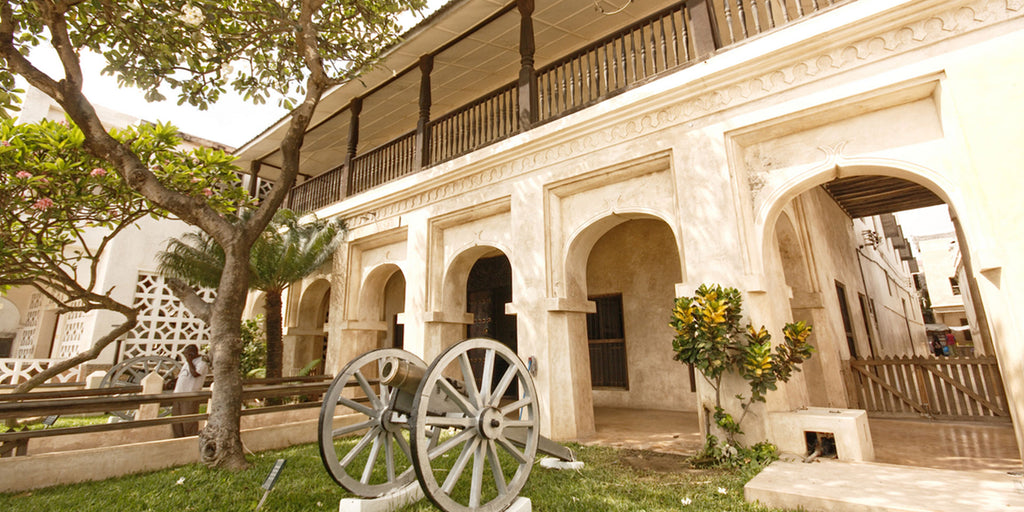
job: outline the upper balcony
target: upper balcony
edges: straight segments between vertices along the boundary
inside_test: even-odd
[[[314,211],[372,188],[437,165],[573,113],[712,56],[757,35],[768,32],[850,0],[535,0],[453,0],[406,34],[402,42],[391,49],[378,67],[356,80],[332,90],[325,96],[303,144],[300,181],[292,191],[287,206],[299,211]],[[239,150],[240,160],[258,180],[273,180],[281,164],[275,134],[281,132],[284,120]]]

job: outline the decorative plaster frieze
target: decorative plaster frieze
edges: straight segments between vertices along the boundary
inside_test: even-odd
[[[647,112],[566,141],[437,186],[372,211],[358,214],[347,220],[350,228],[415,209],[491,184],[640,136],[675,126],[843,72],[1024,15],[1024,0],[976,0],[951,3],[943,11],[922,13],[918,18],[903,20],[897,27],[859,38],[853,42],[823,49],[808,57],[778,65],[769,71],[738,79],[712,90],[702,90],[653,112]],[[736,68],[755,68],[771,60],[767,58],[743,63]],[[678,90],[686,92],[707,84],[710,80],[701,80],[700,84],[692,83],[682,84]],[[756,176],[751,188],[760,184]],[[784,54],[788,51],[784,48],[777,53]]]

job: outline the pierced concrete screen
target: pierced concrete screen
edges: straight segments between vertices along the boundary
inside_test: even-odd
[[[139,318],[139,323],[127,336],[123,343],[120,358],[122,360],[144,355],[158,355],[177,358],[185,346],[192,344],[202,345],[209,341],[209,329],[205,322],[193,316],[167,286],[163,277],[152,273],[139,272],[134,304],[144,306]],[[214,290],[199,290],[200,297],[210,301],[214,295]]]

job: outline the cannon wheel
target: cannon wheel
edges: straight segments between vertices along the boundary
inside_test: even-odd
[[[397,359],[406,361],[423,370],[427,366],[418,356],[399,349],[381,349],[365,353],[347,364],[333,381],[324,398],[319,419],[318,435],[321,458],[325,467],[335,481],[350,492],[365,498],[377,497],[412,482],[415,477],[410,447],[405,435],[409,431],[408,418],[392,408],[399,390],[376,383],[385,361]],[[350,425],[334,428],[334,417],[353,413],[364,416]],[[366,433],[349,449],[335,444],[335,440],[356,434],[362,431]],[[359,387],[369,400],[362,402],[342,394],[345,387]],[[369,453],[364,462],[360,457],[369,447]],[[379,456],[383,447],[384,457]],[[402,452],[396,455],[396,448]]]
[[[182,366],[181,362],[167,356],[148,355],[139,356],[125,360],[113,366],[104,376],[100,384],[100,388],[113,388],[134,385],[139,385],[148,374],[155,372],[161,375],[166,383],[174,379]],[[133,420],[135,411],[110,411],[109,413],[117,416],[124,420]],[[168,416],[171,412],[170,407],[162,407],[159,412],[160,416]]]
[[[446,350],[428,368],[413,402],[412,437],[413,458],[417,476],[427,497],[442,510],[449,512],[470,511],[495,512],[504,510],[514,501],[525,484],[533,465],[539,443],[539,408],[533,381],[525,365],[512,350],[495,340],[475,338],[458,343]],[[429,427],[454,429],[454,434],[446,438],[442,435],[434,445],[428,434]],[[502,400],[512,381],[518,381],[519,400]],[[439,395],[443,396],[458,412],[440,412],[451,408],[437,405]],[[479,383],[472,365],[471,358],[482,361]],[[498,359],[508,364],[501,376],[495,374]],[[448,470],[452,450],[460,445],[461,450]],[[461,376],[461,385],[448,378],[456,375]]]

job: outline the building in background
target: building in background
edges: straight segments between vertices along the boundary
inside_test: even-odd
[[[154,219],[146,217],[138,222],[138,229],[128,229],[119,234],[105,250],[97,272],[97,289],[110,290],[113,297],[124,304],[144,304],[137,327],[107,347],[96,360],[62,376],[63,380],[77,380],[93,369],[105,368],[129,358],[144,355],[177,356],[185,345],[204,342],[209,336],[205,323],[193,317],[171,292],[157,272],[155,256],[169,238],[179,236],[194,229],[182,221],[171,219]],[[123,321],[122,315],[103,310],[60,314],[55,305],[32,287],[14,287],[0,297],[0,359],[0,376],[0,383],[11,384],[55,360],[65,359],[91,347],[93,343]],[[64,113],[53,100],[38,90],[30,89],[26,95],[18,121],[28,123],[44,119],[64,120]],[[97,113],[107,128],[121,128],[146,121],[98,106]],[[230,147],[182,134],[185,148],[202,146],[231,151]]]

